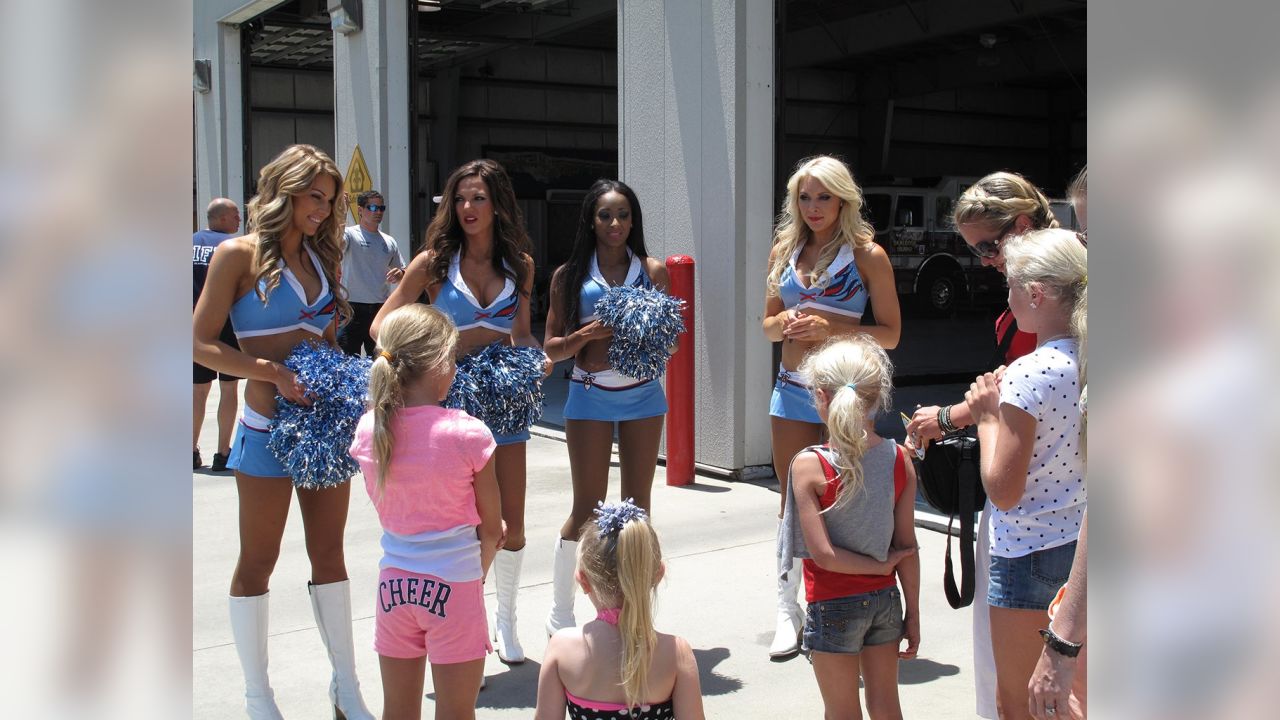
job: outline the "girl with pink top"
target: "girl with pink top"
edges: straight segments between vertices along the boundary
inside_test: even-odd
[[[435,718],[473,718],[486,655],[492,649],[488,641],[482,582],[503,540],[499,493],[493,457],[496,444],[486,425],[461,411],[440,406],[455,376],[454,353],[459,334],[448,317],[433,307],[412,303],[387,315],[378,334],[379,352],[370,370],[370,410],[360,419],[349,454],[360,464],[369,494],[384,530],[376,608],[375,651],[379,654],[384,694],[384,720],[419,719],[426,663],[430,662],[436,697]]]

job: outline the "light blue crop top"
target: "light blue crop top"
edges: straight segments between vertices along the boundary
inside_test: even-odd
[[[332,293],[318,257],[310,248],[303,245],[321,281],[320,291],[314,303],[307,303],[304,288],[292,271],[280,260],[278,265],[283,266],[282,280],[268,296],[266,304],[259,300],[256,291],[251,290],[235,302],[230,311],[230,318],[236,337],[240,338],[280,334],[299,329],[305,330],[317,335],[322,335],[333,319],[337,311],[337,301]],[[265,280],[259,287],[265,288]]]
[[[580,292],[579,307],[580,325],[584,325],[597,319],[594,307],[611,286],[599,269],[597,259],[593,253],[588,277],[584,281]],[[645,269],[643,260],[629,251],[630,265],[623,285],[635,287],[652,288],[652,282]]]
[[[862,317],[868,300],[868,294],[857,269],[852,249],[847,246],[842,247],[824,274],[828,280],[824,283],[815,282],[813,288],[801,285],[795,263],[802,248],[797,248],[783,272],[779,286],[779,296],[787,309],[816,309],[855,318]]]
[[[520,297],[513,280],[508,277],[501,292],[487,307],[482,307],[460,275],[460,258],[456,253],[450,263],[448,282],[444,283],[432,304],[451,318],[459,331],[482,327],[504,333],[510,334],[519,308]]]

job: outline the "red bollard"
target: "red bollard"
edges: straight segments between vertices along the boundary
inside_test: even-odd
[[[694,319],[694,283],[695,261],[686,255],[673,255],[666,260],[670,281],[669,294],[684,301],[682,316],[686,332],[680,336],[677,349],[669,362],[666,380],[668,408],[666,440],[666,481],[669,486],[690,485],[694,480],[694,349],[693,345]]]

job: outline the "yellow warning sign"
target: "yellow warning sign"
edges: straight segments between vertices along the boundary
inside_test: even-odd
[[[359,194],[372,188],[371,177],[358,144],[354,149],[344,182],[347,202],[352,224],[358,223],[359,219],[357,209],[358,205],[357,200]]]

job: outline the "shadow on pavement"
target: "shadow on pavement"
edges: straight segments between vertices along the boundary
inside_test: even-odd
[[[541,664],[530,659],[521,664],[508,666],[504,664],[502,671],[485,677],[485,687],[481,689],[476,705],[477,709],[484,708],[494,709],[535,708],[537,687]],[[432,692],[425,695],[434,701],[436,695]]]
[[[921,658],[911,660],[899,661],[899,685],[905,685],[924,684],[932,681],[940,677],[953,676],[959,674],[959,669],[956,665],[944,664]]]
[[[726,648],[718,647],[714,648],[693,650],[699,669],[700,683],[703,696],[720,695],[739,691],[743,686],[742,681],[736,678],[722,675],[712,669],[721,662],[729,657],[730,651]]]
[[[725,486],[717,486],[698,484],[695,479],[695,482],[684,486],[680,486],[681,490],[701,492],[704,493],[723,493],[731,491],[732,488]]]

